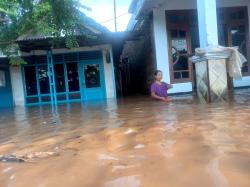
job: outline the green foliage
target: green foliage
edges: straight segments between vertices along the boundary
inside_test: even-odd
[[[65,43],[67,48],[74,48],[79,47],[76,37],[69,35],[65,38]]]
[[[79,46],[75,35],[76,30],[79,26],[83,24],[83,18],[79,8],[87,8],[81,4],[79,0],[0,0],[0,50],[9,57],[12,64],[17,65],[18,63],[23,64],[24,62],[20,60],[18,53],[18,49],[15,44],[15,42],[19,37],[24,36],[33,36],[37,35],[50,36],[54,38],[53,45],[57,46],[58,37],[65,36],[65,41],[66,47],[71,48]]]
[[[16,66],[23,65],[27,64],[27,62],[23,60],[20,56],[15,56],[17,57],[9,57],[10,61],[9,62],[12,66]]]

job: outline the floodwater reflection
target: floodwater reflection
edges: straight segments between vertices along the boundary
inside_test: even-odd
[[[57,186],[64,187],[198,187],[250,187],[250,90],[240,90],[235,93],[234,100],[228,103],[201,105],[189,95],[185,96],[178,96],[173,103],[164,103],[153,101],[145,97],[136,97],[115,101],[111,100],[103,102],[81,103],[75,103],[64,105],[59,105],[56,110],[48,106],[23,108],[19,107],[12,111],[0,111],[0,187],[53,187]]]

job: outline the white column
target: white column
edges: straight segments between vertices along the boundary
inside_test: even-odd
[[[10,69],[11,80],[12,86],[13,97],[15,106],[23,106],[25,105],[24,96],[24,86],[22,74],[21,68],[20,66],[16,67],[11,66]]]
[[[165,10],[159,8],[155,8],[153,11],[153,26],[155,51],[156,57],[157,69],[162,71],[163,72],[164,80],[165,82],[170,83],[170,73],[169,66],[168,47],[167,32],[166,25]]]
[[[106,96],[109,100],[110,99],[116,98],[116,88],[115,79],[114,64],[113,60],[112,47],[109,45],[106,45],[102,51],[103,56],[104,70],[105,81],[106,91]],[[110,55],[110,61],[109,64],[106,60],[106,53],[109,53]]]
[[[218,45],[218,32],[217,19],[216,0],[197,0],[198,19],[199,25],[199,29],[200,47],[202,47],[213,46]]]

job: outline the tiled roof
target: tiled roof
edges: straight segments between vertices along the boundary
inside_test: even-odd
[[[82,13],[80,13],[81,19],[83,24],[78,26],[79,27],[75,29],[76,31],[76,36],[80,36],[85,34],[88,35],[96,35],[106,33],[110,33],[110,31],[105,27],[98,23],[93,19],[89,17]],[[53,37],[51,36],[46,36],[42,34],[38,34],[34,35],[30,33],[29,33],[19,37],[16,41],[18,42],[22,41],[43,40],[50,39]]]

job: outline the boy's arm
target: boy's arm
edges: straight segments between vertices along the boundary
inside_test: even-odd
[[[165,98],[163,97],[158,96],[154,93],[156,92],[151,92],[151,97],[158,100],[165,100]]]
[[[168,89],[174,88],[173,87],[173,85],[172,84],[168,84],[166,83]]]
[[[173,88],[173,85],[171,84],[169,84],[165,82],[163,82],[167,87],[169,89]]]

